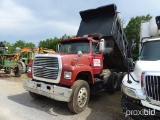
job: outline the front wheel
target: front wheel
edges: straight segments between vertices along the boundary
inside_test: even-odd
[[[75,82],[72,87],[71,86],[73,92],[72,93],[71,100],[72,101],[68,102],[68,107],[70,110],[71,111],[74,113],[79,113],[83,111],[86,107],[88,104],[90,94],[90,90],[89,86],[87,82],[83,80],[79,80],[75,81]]]

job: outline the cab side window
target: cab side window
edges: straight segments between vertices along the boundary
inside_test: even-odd
[[[94,41],[92,44],[92,52],[98,54],[99,52],[99,44],[95,43]]]

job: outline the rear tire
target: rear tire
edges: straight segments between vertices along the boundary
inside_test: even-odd
[[[26,66],[24,62],[20,61],[19,64],[21,64],[23,73],[25,73],[27,70]]]
[[[74,113],[79,113],[81,112],[85,109],[88,104],[90,94],[90,90],[89,86],[87,82],[83,80],[77,80],[77,82],[76,80],[71,88],[72,88],[72,94],[70,102],[68,102],[68,106],[69,110],[73,112]]]
[[[110,94],[114,94],[116,92],[118,84],[118,78],[117,73],[111,73],[110,77],[109,75],[108,87],[108,91]]]
[[[18,63],[18,65],[16,66],[14,70],[16,71],[14,71],[15,77],[20,77],[21,76],[23,72],[23,68],[22,64]]]
[[[37,94],[29,91],[30,96],[34,99],[37,100],[42,98],[43,96]]]
[[[11,72],[11,68],[9,67],[10,68],[6,68],[5,71],[6,74],[10,74]]]
[[[122,84],[123,74],[124,73],[120,72],[117,74],[118,78],[118,83],[117,90],[120,91],[121,89]]]

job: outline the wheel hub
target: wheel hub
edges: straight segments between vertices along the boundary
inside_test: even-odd
[[[84,87],[80,89],[78,95],[78,100],[77,98],[78,106],[81,107],[82,107],[86,104],[87,100],[87,96],[88,92],[87,94],[87,89]]]

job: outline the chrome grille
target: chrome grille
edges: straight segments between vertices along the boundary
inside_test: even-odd
[[[33,72],[34,76],[43,78],[48,79],[52,79],[56,80],[58,75],[59,67],[58,58],[56,57],[36,57],[34,60],[33,68]]]
[[[145,81],[146,87],[145,85],[146,89],[146,93],[149,98],[157,101],[160,101],[160,76],[154,76],[148,75],[145,77]]]

